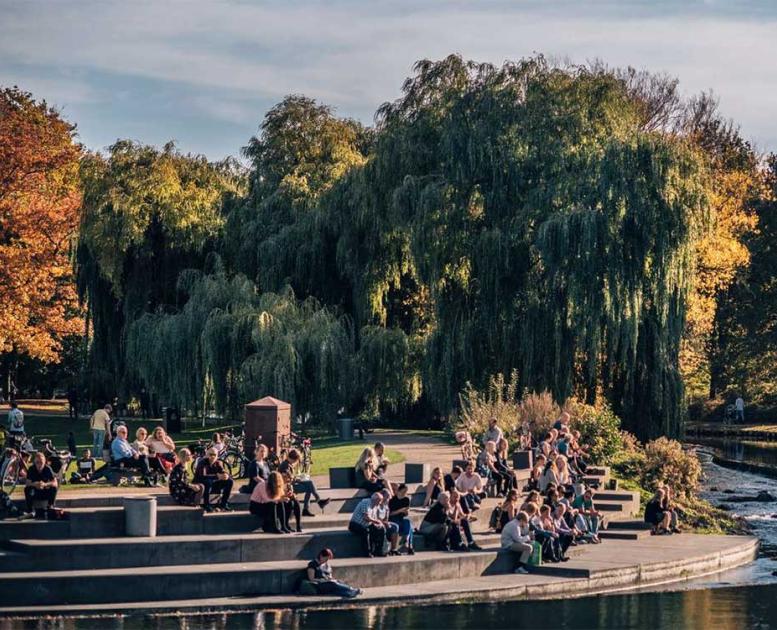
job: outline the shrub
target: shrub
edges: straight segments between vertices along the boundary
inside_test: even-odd
[[[677,441],[661,437],[646,444],[644,448],[645,460],[642,467],[641,482],[644,487],[653,489],[660,483],[668,484],[677,496],[687,498],[697,489],[702,470],[700,462],[695,456],[684,451],[681,444]]]
[[[561,414],[562,410],[560,406],[555,402],[549,392],[545,391],[538,393],[525,393],[521,401],[518,406],[518,426],[526,425],[529,429],[533,437],[537,440],[541,440]]]
[[[599,465],[609,465],[613,463],[615,457],[621,450],[623,446],[620,428],[620,420],[612,411],[606,403],[595,407],[571,400],[564,406],[572,417],[572,428],[581,431],[580,443],[586,447],[589,453],[589,461]]]
[[[484,433],[488,428],[490,418],[496,417],[499,425],[506,435],[515,434],[518,425],[519,405],[516,399],[517,379],[517,373],[513,372],[508,382],[501,373],[491,377],[487,388],[482,391],[477,390],[468,382],[460,396],[460,411],[449,428],[452,432],[461,429],[469,431],[472,436],[476,438]]]

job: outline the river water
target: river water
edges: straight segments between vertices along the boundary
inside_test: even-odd
[[[438,628],[476,630],[482,628],[555,628],[566,629],[611,628],[635,629],[680,628],[712,630],[755,628],[777,628],[777,578],[771,574],[777,570],[777,517],[777,503],[731,503],[733,513],[743,516],[762,541],[761,555],[749,566],[693,581],[664,586],[662,590],[534,602],[508,601],[499,603],[372,607],[327,611],[273,611],[176,616],[134,616],[88,619],[50,619],[43,621],[16,622],[10,626],[0,620],[0,630],[11,627],[24,629],[57,628],[64,630],[129,630],[144,628],[163,630],[225,630],[249,628],[268,629],[341,629]],[[726,468],[710,463],[705,465],[704,497],[716,504],[725,503],[731,489],[738,494],[753,495],[763,489],[777,496],[777,479]],[[777,467],[777,449],[762,452],[751,450],[747,452],[761,464],[768,463]],[[709,444],[724,453],[725,446]]]

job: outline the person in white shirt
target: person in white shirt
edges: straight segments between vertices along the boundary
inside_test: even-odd
[[[489,426],[488,430],[484,434],[483,442],[484,446],[487,442],[492,441],[496,444],[499,440],[503,438],[503,431],[497,426],[497,417],[491,417],[489,422]]]
[[[511,551],[518,555],[517,566],[514,571],[516,574],[527,574],[528,571],[525,566],[531,556],[533,548],[532,542],[534,538],[529,526],[529,518],[526,512],[520,511],[514,519],[510,520],[504,527],[501,534],[501,545],[503,549]]]
[[[25,432],[24,423],[24,413],[19,409],[16,401],[11,401],[11,408],[8,414],[8,429],[10,434],[15,437],[23,436]]]
[[[735,401],[735,405],[736,415],[737,422],[744,423],[744,407],[745,407],[743,398],[740,396],[738,396]]]
[[[465,472],[456,479],[455,486],[461,496],[461,507],[467,515],[480,508],[481,499],[480,494],[483,490],[484,485],[481,476],[475,472],[475,465],[474,461],[469,461],[466,467]],[[473,516],[469,520],[476,520]]]

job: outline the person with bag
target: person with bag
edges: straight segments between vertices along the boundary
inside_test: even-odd
[[[521,511],[503,527],[501,534],[501,545],[503,549],[512,551],[517,557],[516,567],[513,573],[520,574],[527,574],[530,572],[525,568],[531,557],[533,550],[534,535],[529,526],[529,517],[526,512]]]
[[[306,578],[301,585],[300,590],[303,595],[307,587],[314,591],[314,594],[321,595],[332,595],[351,599],[356,597],[362,593],[361,589],[355,588],[347,584],[334,579],[332,571],[329,562],[334,556],[333,550],[324,547],[318,554],[315,559],[309,562],[306,569]]]

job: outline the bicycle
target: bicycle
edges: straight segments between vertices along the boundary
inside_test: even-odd
[[[0,491],[10,496],[12,494],[19,482],[26,474],[29,458],[36,451],[29,437],[23,434],[20,436],[9,434],[0,464]]]
[[[288,436],[283,438],[281,442],[281,453],[283,457],[292,447],[300,453],[300,474],[309,475],[311,471],[313,462],[312,455],[312,441],[310,438],[301,436],[293,432]]]

